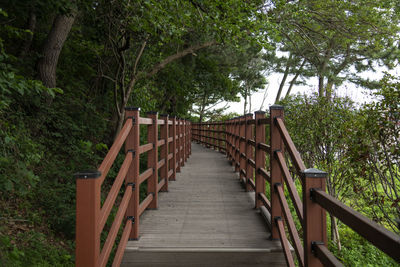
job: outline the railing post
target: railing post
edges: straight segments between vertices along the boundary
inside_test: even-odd
[[[180,156],[181,138],[180,139],[181,132],[181,128],[180,124],[181,122],[180,118],[177,117],[176,122],[176,139],[177,137],[176,146],[176,161],[177,163],[176,168],[176,172],[180,172],[181,171]]]
[[[220,151],[221,153],[222,149],[222,135],[223,137],[222,132],[222,122],[219,122],[217,128],[218,134],[217,132],[218,144],[218,151]]]
[[[323,266],[317,257],[313,253],[312,243],[319,244],[322,242],[327,247],[326,218],[326,212],[319,204],[312,202],[312,190],[317,189],[326,190],[326,181],[327,173],[317,169],[305,169],[302,173],[304,183],[303,192],[303,209],[304,219],[303,223],[304,239],[304,252],[305,266],[310,267]]]
[[[242,181],[242,175],[245,182],[246,183],[247,183],[246,177],[244,177],[244,176],[241,172],[242,168],[245,172],[246,170],[246,161],[242,156],[241,154],[244,153],[245,155],[246,151],[246,145],[244,140],[242,139],[245,138],[245,128],[246,116],[241,116],[239,122],[239,165],[240,163],[239,172],[239,176]],[[247,187],[247,186],[245,183],[245,187]]]
[[[180,122],[180,151],[179,149],[180,166],[183,167],[184,165],[184,121],[181,117]]]
[[[148,207],[148,209],[157,209],[158,203],[158,192],[157,188],[158,184],[158,112],[147,112],[147,117],[152,119],[153,123],[150,125],[148,125],[148,131],[147,135],[148,143],[153,143],[153,149],[147,152],[147,167],[153,169],[153,174],[148,178],[147,185],[147,194],[152,194],[153,198],[151,202]]]
[[[231,120],[230,118],[229,120],[225,122],[226,140],[226,155],[228,159],[229,163],[231,163],[231,134],[230,130]]]
[[[284,154],[284,149],[283,140],[277,127],[275,123],[275,119],[280,116],[283,120],[284,110],[283,106],[277,105],[271,105],[270,108],[270,146],[271,150],[270,155],[270,171],[271,181],[270,185],[271,205],[271,217],[274,222],[275,217],[279,217],[283,218],[282,209],[279,199],[279,196],[275,189],[275,184],[281,184],[283,188],[284,184],[283,175],[281,170],[277,159],[275,156],[275,152],[280,151]],[[272,239],[279,239],[279,234],[278,229],[274,223],[272,223],[271,236]]]
[[[186,120],[184,119],[182,119],[182,165],[183,167],[186,161],[186,155],[185,157],[186,153]]]
[[[233,155],[234,157],[233,150],[234,143],[233,130],[233,126],[234,120],[232,119],[230,119],[228,123],[229,131],[229,160],[232,166],[233,164],[234,166],[234,160]]]
[[[172,132],[171,136],[173,137],[173,140],[171,144],[170,151],[172,151],[173,156],[172,157],[172,164],[173,173],[171,177],[170,176],[170,180],[174,181],[176,180],[176,176],[177,164],[176,166],[177,159],[176,155],[177,141],[176,137],[177,133],[176,122],[176,116],[172,116],[172,124],[171,129],[172,127],[171,134]]]
[[[192,123],[193,122],[189,121],[189,138],[190,136],[188,143],[189,141],[189,151],[188,156],[189,158],[191,154],[191,150],[192,146],[191,148],[192,138],[192,132],[193,134],[192,130],[193,128]]]
[[[235,128],[234,132],[235,136],[235,172],[240,172],[240,152],[240,141],[239,136],[240,134],[239,129],[240,117],[237,117],[235,120],[234,128]]]
[[[252,125],[248,124],[248,121],[252,119],[254,114],[250,113],[245,115],[245,148],[246,152],[245,152],[247,159],[254,159],[253,151],[253,147],[247,142],[252,138],[254,134],[253,133]],[[246,191],[253,191],[253,189],[249,183],[250,182],[248,181],[253,179],[253,167],[249,164],[248,160],[245,160],[246,172]]]
[[[160,171],[160,172],[162,176],[165,181],[165,185],[160,190],[165,192],[168,191],[168,170],[169,172],[168,147],[169,149],[168,138],[169,134],[168,133],[169,128],[168,123],[168,115],[164,114],[160,116],[163,119],[164,123],[161,127],[161,139],[163,139],[165,143],[164,144],[161,148],[160,154],[162,158],[163,158],[165,162],[163,166]]]
[[[265,152],[259,148],[259,143],[265,143],[265,126],[259,123],[261,119],[265,118],[265,111],[256,111],[255,114],[255,185],[256,189],[255,196],[255,202],[256,200],[255,207],[257,208],[262,207],[263,203],[260,198],[259,193],[265,193],[265,181],[263,177],[258,170],[261,168],[265,168]]]
[[[126,176],[126,184],[132,184],[133,192],[126,212],[126,216],[131,219],[133,223],[131,232],[129,236],[129,240],[137,240],[139,237],[139,200],[140,202],[139,195],[140,192],[138,183],[139,171],[139,160],[140,158],[138,154],[140,143],[140,132],[139,115],[140,109],[135,107],[126,107],[125,110],[125,117],[132,119],[133,126],[129,134],[126,139],[125,144],[125,152],[128,153],[128,152],[133,153],[133,159]]]
[[[76,253],[75,266],[80,267],[97,267],[99,262],[100,248],[100,234],[98,230],[98,224],[100,212],[100,191],[101,185],[98,178],[102,175],[99,171],[86,171],[86,172],[75,173],[76,183]]]

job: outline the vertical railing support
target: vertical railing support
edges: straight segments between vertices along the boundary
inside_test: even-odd
[[[317,189],[326,190],[326,181],[327,173],[317,169],[307,169],[302,172],[302,178],[304,182],[303,193],[303,210],[304,218],[303,222],[304,240],[304,252],[305,266],[312,267],[323,266],[317,257],[313,253],[313,243],[320,244],[321,242],[327,247],[326,218],[326,212],[319,204],[312,202],[312,190]]]
[[[183,167],[184,165],[184,121],[181,117],[181,119],[179,119],[180,123],[180,134],[179,136],[180,140],[179,157],[180,166]]]
[[[177,133],[176,120],[176,116],[172,116],[172,132],[171,136],[173,137],[173,140],[171,144],[170,150],[173,154],[172,159],[172,164],[171,164],[173,172],[172,177],[171,175],[170,180],[174,181],[176,180],[177,160],[177,156],[176,158],[177,152],[176,154],[177,145],[177,141],[176,137]]]
[[[139,171],[139,158],[138,152],[140,144],[140,132],[139,115],[140,109],[135,107],[126,107],[125,112],[126,119],[131,118],[133,125],[131,131],[127,137],[125,143],[125,152],[127,153],[129,152],[134,154],[133,159],[126,176],[126,184],[132,184],[133,192],[126,212],[126,216],[131,219],[133,223],[131,232],[129,236],[129,240],[138,240],[139,236],[139,200],[140,202],[139,195],[140,192],[138,183]]]
[[[189,149],[188,158],[191,154],[191,152],[192,148],[191,146],[192,140],[192,135],[193,131],[192,133],[193,126],[191,121],[189,121],[189,142],[188,140],[189,144]]]
[[[160,168],[160,173],[163,179],[165,179],[165,183],[161,190],[165,192],[168,191],[168,170],[169,172],[168,147],[169,149],[168,138],[169,134],[168,133],[169,128],[168,123],[168,115],[163,114],[163,115],[159,116],[163,119],[164,123],[161,127],[161,139],[164,140],[164,144],[161,148],[160,154],[162,158],[165,162],[161,169]]]
[[[182,165],[183,167],[186,161],[186,148],[187,150],[186,143],[186,119],[182,119],[182,150]]]
[[[260,168],[265,168],[265,152],[259,148],[259,143],[265,143],[265,125],[260,124],[260,120],[265,118],[265,111],[256,111],[255,114],[255,166],[255,185],[256,189],[255,196],[255,202],[256,200],[255,207],[257,208],[262,207],[263,203],[260,198],[260,193],[265,193],[265,181],[263,177],[259,172]]]
[[[240,155],[239,151],[240,145],[239,147],[240,141],[239,136],[240,132],[239,131],[239,127],[240,117],[238,117],[235,119],[234,128],[234,132],[235,136],[234,139],[235,149],[234,154],[234,158],[235,166],[234,164],[235,170],[235,172],[239,172],[240,170],[239,163],[240,165]]]
[[[158,130],[158,112],[147,112],[147,117],[152,119],[153,123],[150,125],[148,125],[148,143],[153,143],[153,149],[147,152],[147,158],[148,162],[147,163],[147,167],[153,169],[153,175],[148,178],[147,187],[147,193],[153,195],[153,198],[151,202],[148,207],[148,209],[157,209],[158,203],[158,192],[157,188],[158,184]]]
[[[180,172],[181,170],[180,157],[181,153],[180,152],[180,148],[182,144],[181,145],[181,140],[180,136],[182,132],[181,131],[181,122],[180,118],[177,117],[176,120],[176,153],[176,172]]]
[[[75,266],[80,267],[94,267],[98,266],[100,251],[100,234],[98,231],[98,224],[100,212],[100,191],[101,185],[98,178],[102,175],[99,171],[86,171],[86,172],[75,173],[76,183],[76,253]]]
[[[253,129],[252,125],[248,124],[248,121],[252,119],[254,114],[250,113],[245,115],[245,121],[245,153],[247,158],[250,159],[254,159],[253,149],[252,145],[251,145],[247,142],[254,137]],[[248,181],[253,179],[253,167],[249,164],[248,160],[245,160],[246,172],[246,191],[253,191],[253,189],[249,183],[250,182]]]
[[[240,170],[242,170],[246,171],[246,161],[244,157],[242,157],[242,153],[246,154],[246,147],[245,140],[242,139],[245,138],[245,126],[246,116],[241,116],[239,122],[239,163],[240,165],[239,170],[239,176],[241,180],[243,179],[245,183],[245,187],[248,187],[246,186],[247,182],[246,177],[242,174]]]
[[[271,205],[271,217],[275,222],[275,217],[279,217],[283,218],[282,209],[279,199],[279,195],[275,189],[275,184],[279,184],[284,185],[283,175],[277,159],[274,154],[278,151],[281,151],[284,155],[284,149],[283,140],[277,127],[275,123],[275,119],[279,117],[283,119],[284,114],[284,110],[283,106],[277,105],[271,105],[270,108],[270,151],[271,149],[270,158],[270,171],[271,181],[270,185]],[[279,234],[277,226],[272,222],[271,237],[273,239],[279,239]]]

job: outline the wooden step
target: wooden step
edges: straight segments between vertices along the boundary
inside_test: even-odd
[[[201,266],[256,266],[287,266],[281,248],[274,249],[238,248],[209,248],[189,247],[185,248],[181,247],[171,248],[140,248],[129,247],[126,251],[121,266],[166,266],[187,267],[192,266],[196,267]]]

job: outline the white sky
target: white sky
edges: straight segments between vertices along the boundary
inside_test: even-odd
[[[370,90],[355,86],[354,84],[346,82],[336,89],[336,93],[341,97],[347,96],[357,103],[361,104],[366,102],[370,102],[374,99],[369,94]],[[266,78],[269,82],[267,92],[267,96],[262,109],[267,110],[269,106],[273,104],[275,100],[281,79],[282,79],[283,74],[277,73],[273,73]],[[310,94],[318,91],[318,83],[317,78],[308,79],[306,86],[295,85],[292,89],[291,94],[302,93]],[[265,89],[252,94],[252,112],[259,110],[262,102],[265,90]],[[228,107],[225,113],[235,112],[243,115],[244,101],[242,97],[240,102],[229,102]],[[375,73],[371,72],[367,72],[362,76],[368,77],[373,80],[377,80],[383,77],[383,70]],[[291,77],[289,76],[282,93],[280,97],[285,97]],[[400,76],[400,68],[398,68],[389,72],[396,76]],[[225,106],[228,102],[224,102],[217,106],[217,108]]]

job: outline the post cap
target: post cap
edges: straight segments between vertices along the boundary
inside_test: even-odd
[[[246,116],[253,116],[253,113],[248,113],[246,114],[244,115]]]
[[[264,114],[267,112],[260,110],[253,112],[256,114]]]
[[[101,172],[97,170],[83,170],[85,171],[78,172],[74,174],[74,177],[77,179],[93,179],[97,178],[101,176]]]
[[[284,110],[284,106],[280,105],[274,105],[276,104],[270,106],[270,110]]]
[[[140,108],[138,107],[125,107],[125,110],[128,111],[140,111]]]
[[[145,113],[148,115],[156,115],[159,113],[156,111],[149,111]]]
[[[167,114],[161,114],[158,116],[163,117],[169,117],[169,115]]]
[[[306,169],[301,172],[304,177],[315,178],[326,178],[328,174],[327,172],[318,169],[312,168],[308,168],[310,169]]]

